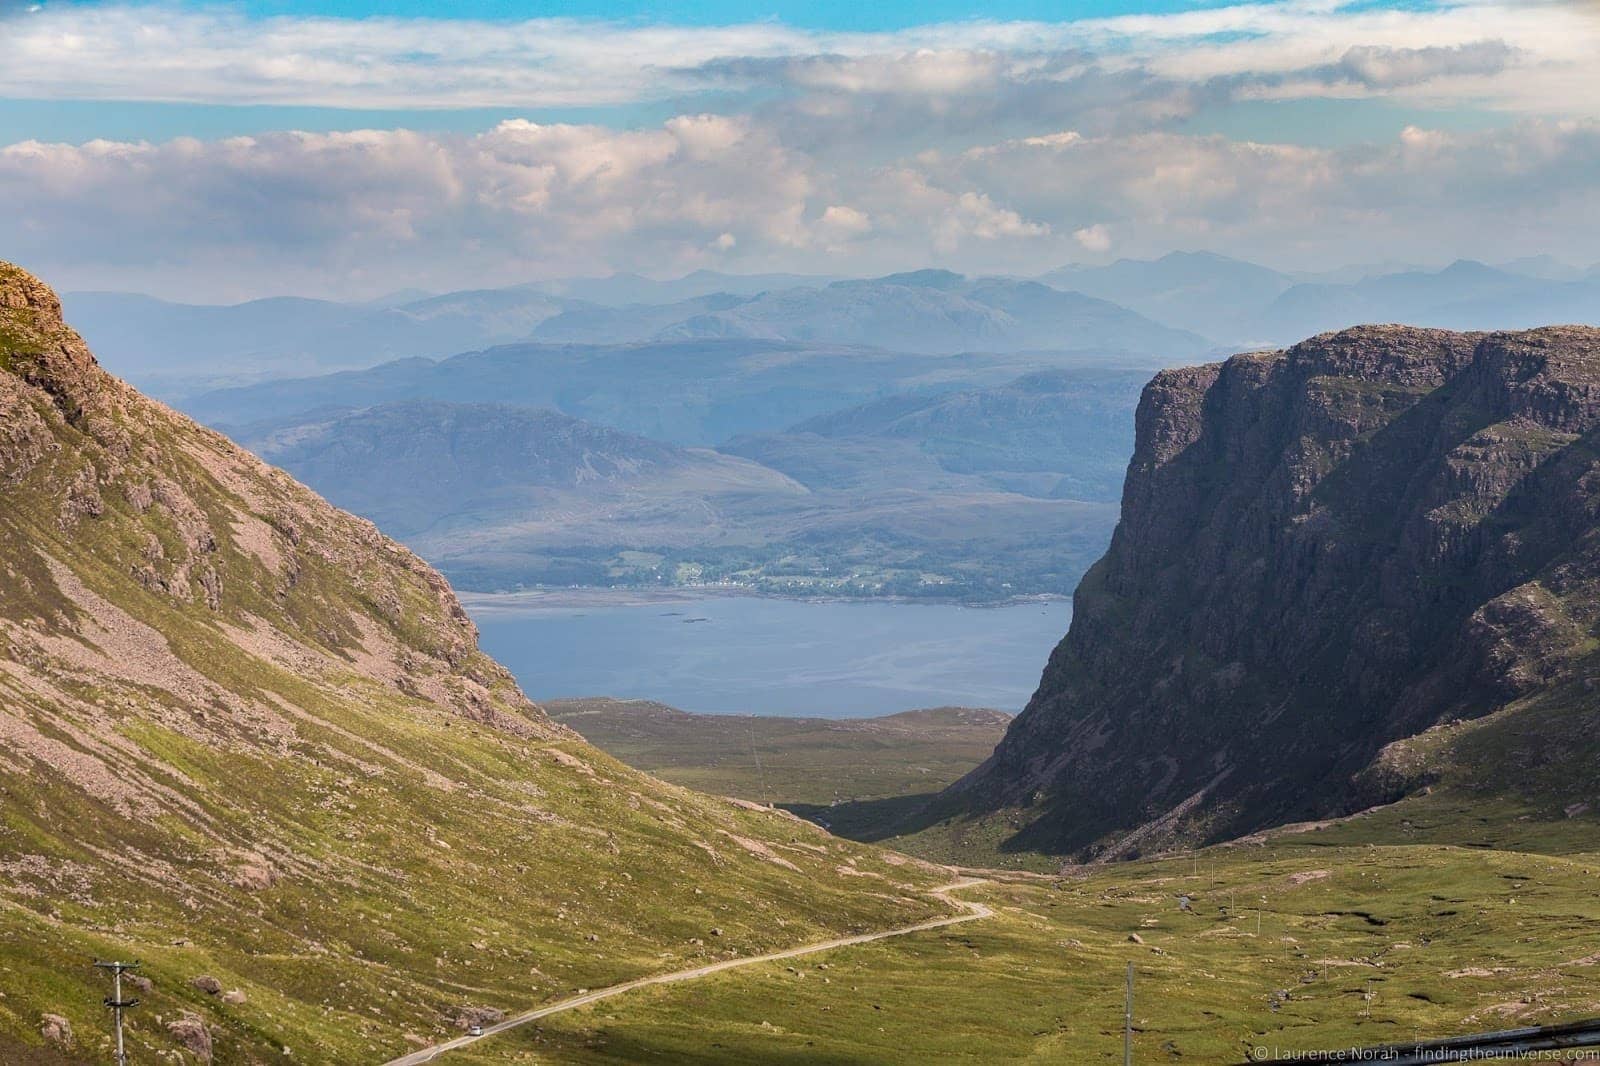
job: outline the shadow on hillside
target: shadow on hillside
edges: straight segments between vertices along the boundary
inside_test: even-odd
[[[933,824],[940,819],[934,813],[934,802],[941,794],[936,791],[881,799],[844,802],[831,805],[799,804],[778,804],[781,808],[824,827],[836,836],[867,843],[876,843],[892,837],[913,833]]]

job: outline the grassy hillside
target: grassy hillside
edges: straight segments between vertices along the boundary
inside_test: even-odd
[[[17,268],[0,264],[0,920],[0,1060],[105,1062],[109,1031],[93,957],[139,958],[150,983],[130,1021],[134,1062],[179,1052],[220,1062],[373,1062],[451,1033],[469,1007],[514,1008],[653,970],[919,918],[941,910],[919,892],[937,876],[903,860],[839,841],[794,818],[678,789],[621,766],[530,705],[502,669],[477,650],[474,630],[445,581],[407,551],[229,443],[105,375],[61,318],[53,293]]]
[[[936,708],[873,718],[841,719],[693,714],[645,700],[571,699],[546,702],[548,714],[612,756],[666,780],[699,790],[792,808],[803,807],[826,821],[829,804],[855,800],[875,800],[936,791],[970,770],[991,752],[1011,717],[1001,711],[966,708]]]
[[[1231,848],[967,890],[999,911],[994,919],[679,986],[653,989],[554,1018],[480,1044],[459,1062],[686,1063],[802,1062],[807,1064],[984,1063],[1121,1063],[1125,967],[1135,965],[1135,1062],[1246,1062],[1260,1048],[1279,1055],[1600,1015],[1600,961],[1589,936],[1600,913],[1592,887],[1600,855],[1553,857],[1429,846],[1365,847],[1322,845],[1304,842]]]

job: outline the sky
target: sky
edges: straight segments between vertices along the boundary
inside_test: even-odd
[[[933,265],[970,273],[1034,274],[1062,265],[1204,249],[1305,272],[1353,263],[1495,261],[1545,254],[1584,267],[1600,258],[1600,4],[1518,0],[1264,0],[1250,3],[1126,0],[876,3],[601,2],[249,0],[245,3],[0,1],[0,253],[68,290],[118,288],[207,303],[286,293],[359,299],[406,287],[437,291],[622,271],[669,277],[700,269],[866,275]]]

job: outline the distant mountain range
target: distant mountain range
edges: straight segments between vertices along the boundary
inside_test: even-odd
[[[1315,284],[1298,285],[1285,291],[1259,314],[1261,333],[1277,341],[1308,336],[1361,323],[1394,323],[1461,330],[1495,330],[1524,329],[1546,324],[1600,324],[1600,274],[1574,280],[1554,280],[1517,274],[1469,261],[1459,261],[1440,271],[1390,274],[1344,285]]]
[[[369,303],[345,303],[296,297],[267,298],[234,305],[191,305],[130,293],[106,292],[68,293],[63,304],[112,371],[171,399],[216,387],[342,369],[363,368],[394,359],[415,356],[441,357],[498,344],[529,339],[539,324],[554,315],[594,305],[676,302],[711,293],[751,294],[772,288],[825,283],[833,279],[784,274],[730,275],[701,271],[673,281],[659,281],[628,274],[437,294],[403,292]]]
[[[1114,360],[1090,352],[1026,352],[949,356],[886,351],[834,344],[739,339],[607,345],[510,344],[437,362],[420,358],[393,362],[366,370],[270,382],[206,393],[183,401],[185,411],[209,423],[234,427],[332,408],[358,408],[418,399],[550,408],[609,427],[681,445],[713,447],[739,435],[782,430],[802,420],[901,393],[934,393],[1004,384],[1030,372],[1111,365],[1153,369],[1160,364],[1146,356]]]
[[[68,295],[65,304],[89,341],[107,352],[106,363],[114,372],[165,397],[176,398],[219,386],[359,367],[403,357],[442,356],[526,337],[538,322],[567,308],[567,302],[527,290],[492,290],[431,297],[401,306],[355,305],[288,297],[258,300],[231,306],[197,306],[120,293],[80,293]]]
[[[1296,282],[1290,276],[1258,265],[1208,253],[1172,253],[1156,260],[1121,260],[1106,266],[1061,268],[1041,276],[1039,280],[1057,288],[1071,290],[1117,303],[1165,324],[1194,331],[1227,343],[1247,343],[1257,317]]]
[[[923,270],[869,279],[699,273],[669,282],[624,275],[422,296],[411,292],[363,306],[287,299],[205,309],[105,293],[75,297],[89,331],[135,381],[157,388],[193,416],[236,435],[346,506],[377,521],[469,587],[722,580],[796,594],[931,594],[989,599],[1027,592],[1065,592],[1104,543],[1131,445],[1132,405],[1147,372],[1201,358],[1211,350],[1262,346],[1366,320],[1473,328],[1600,320],[1600,274],[1541,260],[1301,277],[1203,252],[1061,269],[1034,280]],[[1045,546],[1052,535],[1065,547],[1053,561]]]
[[[665,282],[628,274],[431,295],[407,292],[364,304],[284,297],[228,306],[192,306],[124,293],[71,293],[66,304],[114,371],[172,401],[224,386],[370,366],[406,357],[439,358],[507,343],[618,344],[737,338],[918,353],[1076,351],[1161,365],[1182,364],[1210,350],[1287,343],[1303,336],[1364,322],[1394,322],[1462,329],[1522,327],[1549,321],[1593,323],[1600,314],[1600,268],[1581,269],[1540,257],[1495,266],[1463,261],[1446,268],[1346,268],[1317,275],[1294,274],[1205,252],[1176,252],[1154,260],[1120,260],[1109,265],[1063,267],[1036,278],[966,277],[943,270],[920,270],[865,280],[784,274],[732,275],[703,271]]]
[[[464,535],[489,524],[511,523],[524,528],[554,520],[572,531],[574,495],[610,511],[627,492],[648,491],[657,509],[663,496],[686,493],[695,501],[720,494],[793,494],[802,491],[786,478],[746,461],[702,449],[691,450],[602,427],[552,411],[499,405],[415,401],[346,412],[328,412],[303,422],[243,429],[238,438],[259,455],[291,471],[342,506],[371,519],[399,538],[441,533],[440,525],[455,527]]]
[[[877,404],[837,416],[832,437],[801,426],[794,433],[747,438],[723,451],[682,447],[589,423],[549,410],[489,404],[409,401],[356,410],[327,409],[232,429],[244,445],[408,543],[464,587],[487,590],[536,585],[674,585],[721,581],[793,595],[884,595],[987,599],[1068,590],[1111,529],[1110,467],[1126,449],[1140,372],[1088,371],[1041,374],[1001,388],[925,396],[887,422]],[[1012,418],[991,424],[984,411],[1011,410]],[[1033,444],[1075,442],[1060,451]]]
[[[1235,346],[1280,345],[1323,332],[1366,323],[1396,323],[1463,330],[1518,329],[1549,323],[1600,324],[1600,265],[1586,271],[1545,259],[1520,260],[1497,267],[1462,260],[1440,270],[1419,269],[1355,271],[1356,277],[1307,278],[1207,253],[1173,253],[1156,260],[1124,260],[1102,267],[1067,267],[1041,276],[1040,281],[1116,302],[1164,324],[1200,332],[1221,344]]]
[[[873,279],[770,291],[746,298],[718,294],[671,305],[578,310],[556,315],[540,324],[533,336],[546,341],[623,343],[673,339],[746,338],[862,345],[900,351],[946,353],[967,351],[1094,350],[1109,353],[1133,352],[1181,358],[1207,350],[1212,344],[1198,335],[1166,327],[1112,303],[1035,282],[1003,278],[968,278],[943,270],[927,270]]]

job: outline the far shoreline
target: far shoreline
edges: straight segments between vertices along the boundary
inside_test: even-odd
[[[954,607],[972,609],[1001,609],[1035,604],[1072,603],[1072,596],[1052,593],[1024,594],[997,600],[938,599],[890,595],[869,597],[836,595],[794,596],[748,588],[716,585],[699,586],[645,587],[537,587],[513,591],[489,592],[456,590],[457,597],[468,610],[489,613],[512,613],[524,611],[619,607],[640,607],[697,602],[720,598],[746,598],[821,605],[864,604],[890,604],[900,606]]]

